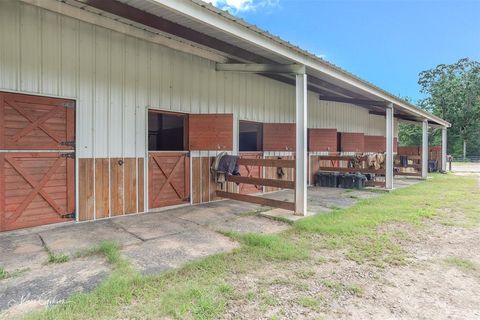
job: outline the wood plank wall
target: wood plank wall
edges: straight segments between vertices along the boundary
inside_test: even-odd
[[[383,136],[364,135],[364,151],[367,152],[374,152],[381,153],[386,152],[386,138]]]
[[[95,220],[114,216],[144,212],[144,158],[107,158],[87,159],[83,158],[78,160],[79,166],[79,200],[78,217],[79,221]]]
[[[348,133],[342,132],[341,135],[341,151],[344,152],[364,152],[364,134],[362,133]]]
[[[348,167],[348,161],[338,161],[324,160],[320,160],[318,159],[322,156],[316,155],[309,155],[308,159],[309,163],[308,164],[308,168],[309,172],[308,173],[309,183],[310,185],[314,185],[315,180],[314,179],[314,175],[318,172],[320,167],[335,167],[344,168]],[[329,153],[329,155],[338,155],[338,153]]]
[[[233,114],[190,114],[188,117],[188,132],[189,150],[195,150],[197,151],[202,150],[206,151],[211,150],[233,150]]]
[[[323,129],[309,128],[308,131],[308,151],[318,151],[337,152],[337,129]]]
[[[294,123],[263,123],[263,151],[295,151],[296,143],[296,128]]]
[[[191,193],[192,203],[195,204],[204,203],[222,199],[217,197],[215,192],[217,189],[230,192],[238,192],[238,188],[235,183],[227,182],[229,183],[224,183],[223,189],[216,185],[214,178],[210,170],[211,165],[215,159],[215,157],[192,157],[192,166],[191,168],[192,172]]]

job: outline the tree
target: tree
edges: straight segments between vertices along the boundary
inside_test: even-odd
[[[453,125],[449,131],[449,144],[448,153],[461,154],[465,157],[467,152],[480,152],[480,62],[472,60],[468,58],[464,58],[451,65],[441,64],[430,70],[422,71],[419,75],[419,83],[421,87],[421,91],[428,96],[421,102],[421,106],[425,109],[442,118],[450,122]]]

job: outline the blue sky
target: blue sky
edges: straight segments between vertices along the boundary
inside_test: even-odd
[[[375,0],[204,0],[225,9],[255,25],[316,54],[321,56],[341,67],[397,95],[410,97],[416,100],[422,97],[417,82],[419,72],[442,63],[452,63],[464,57],[480,60],[480,0],[416,0]]]

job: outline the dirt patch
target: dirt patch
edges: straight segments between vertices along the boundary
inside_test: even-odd
[[[345,251],[335,249],[315,248],[313,258],[304,262],[267,263],[260,269],[252,273],[232,275],[232,282],[237,294],[228,304],[223,319],[315,319],[320,318],[337,319],[480,319],[480,250],[478,244],[480,237],[480,227],[462,227],[462,215],[445,210],[441,217],[426,220],[421,226],[406,225],[395,223],[382,226],[377,232],[390,234],[394,240],[404,251],[405,257],[404,262],[398,266],[392,265],[381,268],[367,263],[359,264],[348,259]],[[456,223],[444,224],[445,218]]]

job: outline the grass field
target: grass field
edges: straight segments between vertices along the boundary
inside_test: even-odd
[[[246,278],[264,268],[283,270],[295,265],[296,271],[292,278],[267,279],[267,282],[284,281],[286,285],[295,285],[296,291],[308,290],[308,279],[315,275],[309,266],[321,266],[325,261],[321,254],[325,250],[330,250],[343,259],[375,268],[384,268],[406,264],[406,255],[400,243],[405,235],[401,230],[383,227],[398,224],[407,225],[421,233],[425,221],[436,219],[445,225],[457,225],[444,212],[463,214],[462,227],[471,228],[480,225],[480,195],[475,177],[437,174],[427,181],[374,198],[362,200],[356,205],[347,209],[337,209],[330,213],[299,220],[289,230],[277,235],[227,233],[226,235],[239,242],[242,246],[231,253],[215,255],[187,265],[180,269],[156,276],[141,276],[120,255],[115,245],[107,244],[92,250],[89,254],[103,254],[116,269],[105,282],[91,293],[74,296],[68,302],[45,311],[28,315],[27,319],[100,319],[121,318],[154,319],[163,317],[181,319],[214,319],[222,316],[232,301],[241,301],[245,304],[257,302],[264,307],[264,311],[271,307],[279,305],[279,297],[260,286],[253,290],[240,288],[233,279]],[[362,297],[363,289],[355,284],[343,283],[325,278],[320,285],[335,295],[349,294],[358,297]],[[314,311],[320,308],[321,298],[301,295],[293,300],[299,308],[306,308]],[[444,264],[459,266],[464,269],[477,271],[476,266],[459,258],[444,260]]]

